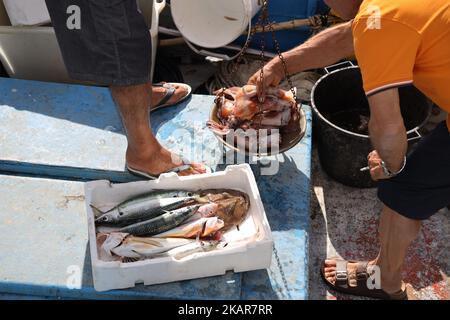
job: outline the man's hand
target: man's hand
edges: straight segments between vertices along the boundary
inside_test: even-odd
[[[371,116],[369,124],[369,131],[372,144],[376,152],[370,156],[374,161],[374,166],[378,161],[381,166],[381,159],[383,160],[390,172],[398,172],[402,167],[408,147],[406,129],[403,122],[400,105],[398,89],[394,88],[373,95],[368,98],[371,112]],[[375,169],[375,173],[371,176],[376,180],[386,178],[384,174],[380,175],[376,172],[381,172],[383,168]]]
[[[389,178],[385,173],[381,165],[382,160],[377,151],[375,150],[368,154],[368,162],[371,176],[374,181],[389,179]]]
[[[287,73],[293,75],[306,70],[310,70],[324,67],[335,63],[354,54],[352,27],[352,21],[349,21],[326,29],[292,50],[282,53],[287,66]],[[262,84],[260,81],[260,69],[249,79],[248,84],[257,85],[259,94],[263,90],[271,86],[278,86],[285,77],[284,69],[279,57],[274,57],[264,68],[264,79]]]
[[[277,63],[272,61],[267,64],[263,69],[264,76],[263,78],[263,82],[261,82],[261,71],[260,69],[249,79],[248,84],[257,86],[257,92],[260,93],[265,91],[269,86],[277,87],[284,78],[284,74],[281,68],[277,67]]]

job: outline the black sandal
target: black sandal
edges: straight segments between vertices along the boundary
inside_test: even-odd
[[[334,284],[327,280],[325,276],[325,262],[322,264],[321,271],[322,278],[329,287],[338,292],[357,296],[361,296],[378,299],[389,300],[406,300],[408,299],[406,290],[400,290],[398,293],[390,294],[381,289],[372,289],[367,286],[367,282],[371,275],[368,270],[368,262],[347,261],[342,259],[330,258],[336,261],[336,279]],[[357,263],[356,278],[356,286],[350,286],[347,267],[347,263]]]
[[[192,92],[192,88],[189,85],[181,83],[169,83],[161,82],[163,83],[152,84],[153,87],[163,87],[167,90],[164,96],[159,102],[159,103],[154,106],[152,106],[151,111],[152,112],[162,108],[167,107],[174,106],[184,101],[190,96]],[[172,97],[175,93],[176,90],[175,86],[181,86],[186,88],[187,89],[187,93],[177,101],[171,104],[167,103]]]
[[[180,157],[183,163],[183,164],[179,166],[159,174],[153,174],[135,169],[131,168],[128,164],[126,164],[126,168],[129,173],[135,176],[152,180],[154,180],[158,179],[161,174],[168,173],[179,173],[190,169],[193,167],[189,164],[189,160],[183,157]],[[206,170],[205,174],[213,173],[210,167],[205,165],[205,170]]]

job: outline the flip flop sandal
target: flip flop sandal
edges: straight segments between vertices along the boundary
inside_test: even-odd
[[[129,173],[135,176],[142,178],[146,178],[151,180],[155,180],[158,179],[161,174],[168,173],[173,173],[171,172],[178,173],[187,170],[191,168],[191,166],[187,160],[185,158],[181,157],[181,159],[183,163],[183,165],[174,168],[159,174],[155,175],[149,173],[134,169],[130,167],[126,163],[126,168]],[[208,174],[212,172],[211,168],[205,165],[206,171],[205,173]]]
[[[181,83],[169,83],[161,82],[163,83],[152,84],[152,86],[157,87],[163,87],[166,89],[166,93],[159,103],[151,109],[151,113],[152,112],[165,107],[174,106],[184,101],[190,96],[192,92],[192,88],[189,85]],[[188,89],[186,95],[179,99],[177,102],[170,104],[168,102],[172,97],[175,93],[176,90],[175,86],[180,86],[184,87]]]
[[[406,290],[400,290],[398,293],[390,294],[381,289],[370,289],[367,285],[367,281],[370,277],[368,270],[368,262],[345,261],[341,259],[332,258],[330,259],[336,260],[336,277],[335,284],[328,281],[325,276],[325,262],[323,262],[321,269],[321,275],[326,284],[332,289],[338,292],[357,296],[361,296],[378,299],[389,300],[407,300],[407,294]],[[351,286],[349,282],[350,278],[348,277],[347,264],[350,263],[357,263],[356,276],[356,286]]]

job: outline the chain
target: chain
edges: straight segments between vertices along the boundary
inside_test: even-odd
[[[230,75],[232,75],[237,72],[238,67],[250,45],[256,32],[258,28],[258,26],[262,25],[263,19],[263,15],[261,14],[258,19],[257,23],[253,26],[249,37],[245,43],[234,64],[233,65]],[[262,50],[262,58],[264,58],[264,50]],[[263,0],[266,1],[268,0]]]
[[[267,27],[272,35],[272,40],[277,54],[282,64],[284,73],[290,87],[294,100],[298,103],[297,94],[290,75],[288,72],[287,64],[281,52],[280,45],[276,38],[275,31],[273,27],[273,22],[269,21],[268,6],[268,0],[259,0],[258,4],[263,5],[257,23],[253,26],[248,38],[231,69],[230,76],[233,76],[237,71],[242,60],[252,41],[258,27],[262,29],[261,47],[260,58],[261,65],[260,72],[260,82],[263,83],[264,79],[265,53],[264,55],[265,45],[264,35]],[[262,91],[258,93],[258,104],[260,112],[262,111],[262,104],[264,101],[265,93],[263,88]],[[218,98],[224,95],[225,88],[222,88],[221,92],[218,94]]]
[[[297,96],[296,91],[294,88],[293,82],[292,82],[290,74],[288,72],[287,64],[282,54],[280,47],[280,45],[276,37],[275,31],[273,27],[273,21],[270,21],[269,18],[268,13],[265,13],[265,18],[263,22],[267,25],[269,30],[271,33],[272,37],[272,41],[274,45],[277,54],[282,64],[285,77],[287,80],[290,87],[290,89],[293,95],[294,100],[297,102]],[[269,0],[264,0],[267,1]]]
[[[283,266],[280,260],[275,244],[273,246],[273,250],[280,273],[282,280],[286,290],[286,293],[288,297],[288,299],[291,299],[290,288],[283,269]]]
[[[279,43],[275,36],[275,32],[273,28],[273,22],[269,22],[269,30],[271,31],[272,35],[272,39],[279,58],[281,60],[283,67],[284,73],[290,87],[290,89],[293,95],[294,100],[297,102],[297,94],[295,89],[290,75],[288,72],[287,64],[281,52]]]
[[[260,67],[260,83],[264,83],[264,69],[265,63],[264,59],[265,43],[265,37],[263,36],[261,38]],[[264,36],[266,26],[263,22],[268,19],[268,5],[267,0],[263,0],[263,6],[262,11],[260,16],[261,24],[263,34]],[[259,113],[262,114],[263,110],[263,105],[265,98],[265,91],[264,86],[260,86],[261,91],[257,93],[258,95],[258,105]],[[259,117],[260,121],[259,125],[261,128],[263,118],[262,116]]]
[[[243,58],[249,47],[258,28],[258,26],[263,25],[263,16],[261,13],[260,15],[257,22],[252,28],[250,32],[250,34],[243,47],[232,66],[229,76],[231,77],[236,73]],[[217,96],[217,97],[215,101],[216,105],[218,100],[219,99],[224,96],[224,91],[227,89],[223,87]],[[261,5],[261,1],[263,1],[262,6],[267,6],[266,0],[258,0],[258,4]],[[261,59],[263,66],[264,56],[264,50],[262,50],[261,53]]]

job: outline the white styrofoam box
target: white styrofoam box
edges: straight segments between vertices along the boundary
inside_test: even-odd
[[[208,174],[180,177],[173,173],[161,175],[158,180],[115,184],[103,180],[85,183],[86,206],[88,217],[89,237],[94,287],[98,291],[129,288],[141,283],[146,285],[164,283],[212,276],[223,275],[228,271],[241,272],[269,268],[271,263],[273,244],[273,240],[270,227],[265,212],[254,176],[248,164],[229,166],[225,171]],[[155,258],[129,263],[123,263],[119,261],[104,261],[100,259],[96,240],[95,215],[90,205],[106,210],[131,197],[156,189],[181,189],[185,190],[214,189],[233,189],[242,191],[248,194],[250,199],[250,206],[248,214],[244,222],[240,225],[239,230],[235,229],[224,234],[224,238],[228,242],[228,246],[213,251],[197,253],[180,260],[170,257]]]
[[[44,0],[3,0],[5,8],[7,12],[11,22],[12,26],[31,26],[45,24],[51,21],[47,7]]]

